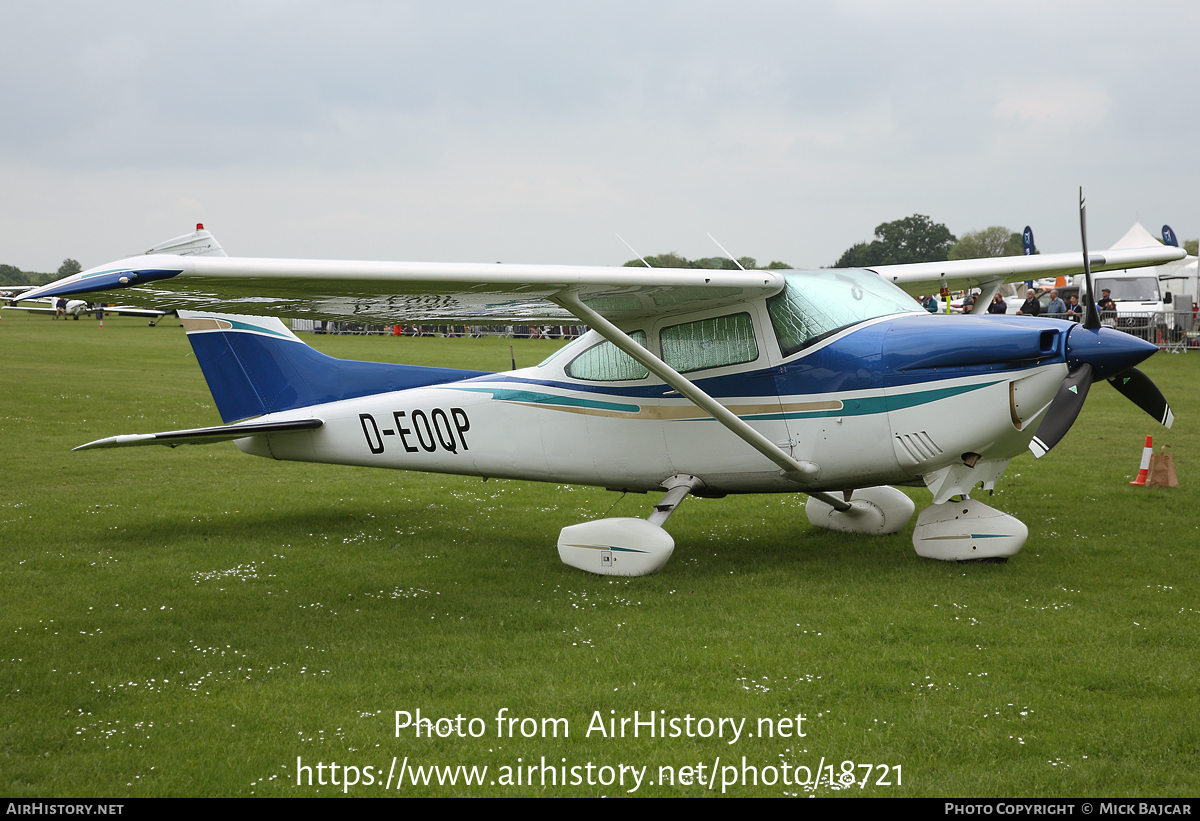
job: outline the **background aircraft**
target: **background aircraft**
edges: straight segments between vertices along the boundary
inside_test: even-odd
[[[94,314],[102,309],[105,314],[146,317],[151,319],[150,325],[154,326],[163,316],[174,315],[174,311],[142,308],[130,306],[104,306],[81,300],[67,300],[63,311],[64,319],[68,316],[75,320],[84,315]],[[48,297],[31,301],[17,295],[9,305],[3,306],[3,310],[17,310],[33,313],[55,315],[59,312],[56,306],[57,299]],[[24,302],[34,302],[34,304],[19,304]]]
[[[226,426],[106,438],[82,448],[233,441],[246,453],[272,458],[596,485],[630,491],[667,491],[647,519],[605,519],[564,527],[557,546],[564,562],[597,574],[640,575],[661,569],[675,546],[662,526],[687,495],[804,491],[812,524],[856,533],[894,533],[906,525],[916,506],[892,485],[927,486],[934,502],[919,515],[912,540],[919,555],[946,560],[1002,559],[1017,553],[1028,535],[1024,524],[970,497],[977,484],[990,491],[1013,457],[1029,447],[1040,457],[1066,435],[1094,379],[1106,379],[1168,427],[1173,416],[1161,394],[1135,366],[1156,351],[1155,346],[1092,322],[928,315],[910,297],[948,286],[980,288],[979,315],[1006,281],[1157,264],[1183,256],[1179,249],[1162,247],[1074,253],[817,271],[716,271],[532,265],[409,263],[229,258],[199,225],[197,231],[135,256],[63,279],[32,292],[35,298],[131,288],[150,305],[178,311]],[[593,330],[537,366],[499,374],[337,360],[311,350],[277,319],[228,312],[264,313],[363,322],[582,322]]]
[[[169,254],[181,256],[196,254],[206,254],[212,256],[225,256],[225,252],[201,223],[197,223],[195,231],[153,246],[144,254]],[[3,293],[9,303],[4,309],[56,315],[58,311],[57,302],[61,294],[47,295],[43,292],[50,286],[14,286],[4,290],[12,293]],[[122,305],[118,306],[103,306],[104,313],[126,316],[137,316],[150,318],[152,327],[164,316],[176,314],[173,309],[158,309]],[[74,299],[68,299],[63,312],[77,321],[83,315],[94,313],[101,307],[100,303]]]

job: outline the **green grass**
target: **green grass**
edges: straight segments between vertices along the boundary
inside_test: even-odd
[[[0,584],[4,605],[0,618],[0,793],[10,796],[341,795],[341,787],[296,786],[296,761],[389,769],[393,755],[414,765],[488,765],[488,782],[507,764],[649,765],[639,795],[704,795],[706,787],[658,784],[659,766],[766,765],[870,764],[901,768],[902,784],[815,794],[890,796],[1187,796],[1200,792],[1195,646],[1200,630],[1195,458],[1200,407],[1196,355],[1158,355],[1143,366],[1171,400],[1179,421],[1165,432],[1104,384],[1095,387],[1074,430],[1047,459],[1015,459],[991,503],[1028,523],[1031,535],[1023,551],[1005,565],[955,565],[916,558],[909,529],[894,538],[851,537],[809,529],[799,495],[688,500],[670,522],[677,552],[659,576],[625,580],[589,576],[559,563],[554,545],[561,526],[601,516],[644,516],[656,499],[595,489],[273,462],[243,455],[231,445],[70,453],[70,447],[104,436],[214,424],[220,422],[181,329],[130,320],[64,322],[5,314],[0,326]],[[546,341],[304,337],[317,348],[340,357],[504,370],[512,343],[519,366],[539,361],[554,347]],[[584,734],[593,715],[631,717],[634,710],[683,717],[773,719],[803,714],[805,738],[607,738]],[[485,720],[482,738],[395,737],[395,710]],[[620,786],[410,786],[396,795],[620,795]],[[1146,432],[1173,451],[1182,488],[1157,491],[1130,487]],[[497,738],[495,716],[504,707],[512,717],[568,718],[570,738]],[[781,784],[729,788],[729,794],[808,794],[812,789]],[[350,795],[386,795],[377,784],[350,788]]]

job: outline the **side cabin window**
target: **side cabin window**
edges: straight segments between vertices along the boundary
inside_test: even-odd
[[[790,271],[785,274],[785,289],[767,300],[768,310],[783,356],[789,356],[839,330],[870,319],[890,315],[923,311],[914,299],[895,285],[872,272],[859,269],[824,269],[813,271]]]
[[[610,342],[605,341],[586,350],[567,365],[565,374],[576,379],[590,381],[621,381],[645,379],[649,374],[648,370]],[[628,335],[642,347],[646,347],[646,335],[644,331],[631,331]]]
[[[678,372],[683,373],[705,369],[752,362],[758,359],[759,353],[751,317],[747,312],[695,321],[667,327],[660,332],[660,339],[664,361]]]

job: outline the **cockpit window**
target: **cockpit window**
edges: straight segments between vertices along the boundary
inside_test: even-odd
[[[833,332],[869,319],[900,313],[922,312],[914,299],[892,283],[869,271],[858,269],[823,269],[812,271],[790,271],[784,274],[786,284],[783,291],[767,300],[768,309],[783,355],[788,356]]]
[[[680,373],[750,362],[757,360],[759,353],[755,338],[752,319],[747,312],[711,318],[663,328],[660,335],[664,361]]]
[[[648,370],[610,342],[606,341],[586,350],[569,363],[566,368],[567,375],[576,379],[591,381],[615,381],[636,380],[646,378],[649,374]],[[646,335],[644,331],[631,331],[628,335],[641,346],[646,347]]]

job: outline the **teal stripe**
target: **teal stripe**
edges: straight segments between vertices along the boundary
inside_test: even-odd
[[[890,395],[843,400],[843,407],[838,410],[795,411],[744,416],[740,418],[749,421],[777,421],[802,418],[807,419],[868,415],[914,407],[998,384],[1002,379],[988,383],[942,388],[897,395]],[[712,417],[705,418],[684,421],[711,421]]]
[[[992,382],[919,391],[898,395],[890,395],[844,400],[842,410],[801,411],[748,415],[740,418],[749,421],[775,421],[802,418],[820,418],[867,415],[914,407],[970,392],[997,384],[1002,380]],[[498,388],[476,388],[456,387],[450,389],[490,394],[497,400],[561,406],[590,408],[633,413],[642,410],[639,405],[610,402],[563,396],[533,391]],[[678,421],[713,421],[711,415]]]
[[[570,547],[583,549],[606,550],[619,552],[638,553],[642,554],[650,552],[649,551],[610,545],[571,544],[566,546]]]
[[[640,405],[625,404],[562,396],[538,392],[497,388],[455,388],[451,389],[491,394],[494,398],[503,401],[513,401],[540,404],[590,408],[633,413],[640,411]]]
[[[922,391],[899,395],[890,395],[886,397],[886,410],[897,410],[917,406],[950,397],[967,393],[998,384],[1004,380],[996,380],[992,382]]]
[[[204,333],[219,332],[223,333],[236,332],[248,332],[264,334],[291,341],[299,341],[285,333],[260,327],[253,324],[233,319],[227,315],[219,315],[215,316],[209,316],[195,317],[204,320],[228,322],[233,326],[230,328],[206,329],[199,331],[195,331],[191,333]]]
[[[292,337],[284,333],[267,329],[248,323],[236,320],[226,315],[218,317],[220,320],[230,322],[233,327],[228,330],[237,331],[245,331],[266,334],[286,339],[291,341]]]

